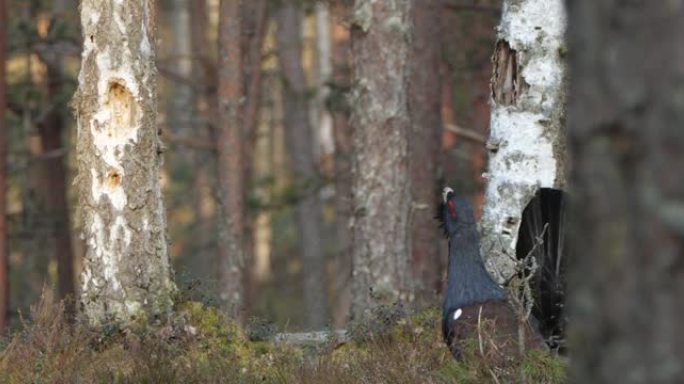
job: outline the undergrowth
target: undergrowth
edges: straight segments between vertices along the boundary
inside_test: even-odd
[[[498,369],[478,353],[477,340],[465,343],[473,348],[464,348],[462,361],[455,361],[441,340],[439,311],[431,310],[412,316],[394,320],[391,326],[368,337],[361,337],[345,343],[332,341],[314,352],[267,341],[252,341],[244,330],[215,309],[198,302],[184,302],[176,306],[173,320],[165,327],[138,326],[122,330],[114,326],[94,330],[82,324],[69,324],[62,305],[43,300],[32,309],[30,319],[24,321],[23,329],[0,343],[0,384],[97,383],[305,383],[518,383],[523,372],[529,383],[565,383],[565,367],[562,360],[544,351],[532,351],[507,369]]]

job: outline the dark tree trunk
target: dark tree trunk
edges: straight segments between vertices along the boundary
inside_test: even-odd
[[[353,282],[353,318],[360,321],[369,316],[376,305],[410,301],[413,299],[410,239],[411,184],[408,145],[411,126],[408,110],[408,82],[410,71],[411,41],[411,1],[397,0],[376,1],[356,0],[352,23],[351,46],[354,63],[351,122],[353,129]]]
[[[244,136],[242,132],[242,99],[244,95],[243,87],[241,38],[241,0],[222,0],[220,4],[219,19],[218,112],[217,129],[219,193],[222,211],[220,219],[219,248],[221,267],[221,298],[224,309],[234,318],[239,318],[243,315],[244,295],[244,272],[246,254],[244,248],[244,206],[243,167],[244,157],[243,146]]]
[[[67,313],[75,314],[74,301],[74,276],[69,211],[67,200],[67,173],[65,163],[66,156],[57,156],[53,159],[49,159],[42,162],[45,189],[41,194],[43,200],[44,216],[48,218],[49,230],[54,242],[54,258],[57,262],[58,286],[58,294],[60,299],[71,298],[65,302]],[[55,47],[53,53],[44,58],[47,71],[47,97],[50,103],[55,103],[50,111],[38,125],[38,129],[44,154],[65,153],[63,141],[64,132],[66,128],[64,111],[66,106],[65,84],[63,70],[63,58],[59,48]],[[56,23],[64,17],[65,5],[63,0],[55,1],[55,13],[52,23]]]
[[[409,105],[411,113],[412,128],[409,142],[410,150],[412,201],[411,223],[412,227],[412,264],[417,286],[416,291],[417,297],[430,302],[439,290],[441,281],[438,231],[434,227],[433,211],[435,203],[438,199],[440,189],[438,185],[440,144],[442,124],[441,113],[441,78],[439,69],[441,57],[440,26],[440,15],[443,10],[441,0],[422,0],[416,2],[413,11],[414,33],[413,51],[409,95]]]
[[[8,271],[7,238],[6,205],[6,196],[5,192],[6,176],[7,134],[6,116],[5,115],[6,108],[5,57],[7,31],[7,8],[5,0],[0,0],[0,336],[4,333],[7,318],[9,294]]]
[[[347,102],[348,92],[350,85],[350,47],[348,26],[344,25],[349,16],[349,7],[345,5],[343,1],[338,0],[332,10],[334,23],[332,29],[332,76],[333,84],[327,104],[332,115],[335,150],[334,154],[335,184],[336,238],[337,242],[335,293],[337,293],[334,315],[334,322],[337,327],[343,327],[348,317],[351,304],[351,273],[352,265],[351,242],[351,222],[352,206],[351,202],[352,194],[351,187],[352,183],[351,172],[351,129],[349,123],[349,106]]]
[[[572,80],[569,113],[569,134],[572,157],[575,161],[572,174],[574,214],[573,253],[571,284],[571,375],[576,383],[680,383],[684,381],[684,333],[681,329],[684,322],[684,218],[682,200],[684,193],[684,133],[684,6],[670,2],[615,2],[579,0],[569,2],[569,32]]]
[[[285,139],[295,175],[295,183],[299,198],[296,207],[297,222],[300,248],[303,266],[304,293],[308,314],[308,326],[317,329],[325,325],[327,316],[327,300],[325,278],[325,262],[321,244],[322,211],[318,193],[320,177],[314,152],[313,132],[309,117],[309,101],[306,80],[302,65],[301,12],[294,0],[287,0],[277,13],[278,31],[277,38],[279,61],[284,81],[283,88]]]
[[[247,20],[243,22],[242,29],[243,47],[245,54],[243,60],[243,72],[245,88],[245,98],[243,128],[244,142],[243,185],[245,198],[249,199],[250,193],[253,187],[256,149],[258,135],[261,101],[262,77],[262,51],[264,39],[268,23],[267,0],[253,0],[242,5]],[[245,248],[250,260],[245,286],[245,300],[246,306],[254,302],[255,290],[254,261],[256,236],[255,225],[256,212],[250,212],[248,203],[245,208],[246,213],[243,226]]]

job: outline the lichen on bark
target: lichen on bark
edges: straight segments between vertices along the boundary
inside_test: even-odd
[[[411,130],[407,95],[411,34],[410,19],[411,3],[397,0],[377,2],[358,0],[355,7],[355,18],[352,29],[352,49],[354,60],[354,83],[351,99],[352,110],[351,123],[354,129],[353,148],[353,223],[352,227],[353,245],[353,314],[355,321],[365,318],[376,305],[413,300],[413,285],[410,264],[410,234],[409,215],[411,207],[411,195],[408,154],[408,135]]]
[[[159,169],[161,161],[161,147],[156,126],[156,72],[153,46],[155,30],[150,1],[128,0],[109,2],[83,0],[80,9],[84,40],[78,90],[73,100],[78,127],[77,139],[79,202],[82,213],[82,229],[86,244],[86,253],[83,263],[80,304],[82,313],[91,324],[98,325],[106,321],[126,323],[142,318],[164,318],[171,306],[171,296],[175,288],[171,278],[166,236],[166,223],[159,181]]]

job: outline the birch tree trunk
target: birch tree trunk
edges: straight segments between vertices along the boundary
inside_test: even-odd
[[[218,123],[217,140],[219,193],[222,211],[219,220],[219,237],[218,246],[221,266],[220,271],[221,293],[220,297],[225,311],[234,318],[238,319],[242,315],[244,302],[244,270],[246,266],[243,231],[244,224],[243,167],[244,156],[242,126],[242,100],[244,95],[243,88],[241,34],[241,0],[220,0],[218,41],[219,49],[218,82]]]
[[[8,313],[9,289],[7,234],[6,209],[6,169],[7,147],[7,127],[5,118],[6,104],[6,62],[5,57],[7,30],[7,8],[5,0],[0,0],[0,335],[4,333]]]
[[[569,140],[574,162],[572,174],[574,231],[571,246],[573,252],[570,297],[571,322],[570,341],[572,381],[580,383],[684,383],[684,273],[684,179],[681,174],[684,164],[684,4],[669,2],[612,2],[583,0],[569,2],[569,23],[570,63],[573,79],[570,94],[569,117]]]
[[[286,143],[295,176],[295,183],[299,197],[296,208],[298,235],[303,266],[304,296],[308,313],[308,323],[311,328],[318,329],[325,325],[327,317],[327,291],[325,281],[325,262],[321,244],[322,213],[318,190],[320,179],[316,158],[314,152],[314,134],[310,123],[308,90],[302,63],[301,12],[294,0],[287,0],[277,14],[278,29],[277,44],[280,66],[284,80],[283,91],[284,122]]]
[[[411,208],[411,185],[408,154],[408,139],[411,129],[407,97],[411,50],[411,2],[402,0],[373,1],[369,0],[357,0],[353,9],[351,42],[354,64],[351,124],[354,130],[353,145],[353,294],[352,315],[355,320],[365,319],[376,305],[409,301],[413,300],[410,258],[411,251],[409,215]]]
[[[493,77],[491,83],[492,109],[488,144],[489,160],[482,224],[482,248],[487,268],[499,284],[513,276],[516,243],[523,210],[540,187],[563,189],[566,183],[566,142],[564,134],[566,69],[563,59],[566,18],[563,0],[504,0],[501,23],[498,28],[498,39],[493,57]]]
[[[141,318],[153,319],[166,317],[172,305],[171,295],[175,289],[171,276],[166,237],[166,222],[159,182],[159,170],[162,152],[156,125],[157,93],[156,83],[154,2],[146,0],[125,0],[110,2],[83,0],[80,9],[84,43],[78,89],[73,101],[78,125],[77,149],[79,174],[75,183],[80,186],[80,204],[83,210],[83,230],[87,249],[83,263],[81,305],[83,313],[92,325],[99,325],[110,320],[124,323]]]

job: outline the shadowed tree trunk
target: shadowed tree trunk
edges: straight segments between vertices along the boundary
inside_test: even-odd
[[[74,276],[69,211],[67,200],[67,173],[65,164],[66,158],[63,141],[64,132],[67,127],[64,112],[67,100],[65,89],[64,69],[63,56],[59,46],[51,46],[48,51],[41,55],[46,67],[47,97],[52,104],[44,119],[37,124],[42,146],[42,153],[48,155],[62,152],[64,155],[41,161],[40,165],[43,169],[44,183],[44,190],[40,192],[44,209],[42,215],[47,218],[48,234],[53,240],[51,245],[54,250],[54,258],[57,264],[58,278],[58,292],[60,300],[70,296],[72,298],[65,302],[67,313],[74,314]],[[64,19],[68,3],[64,0],[58,0],[53,3],[53,17],[50,29],[58,28]]]
[[[264,228],[256,228],[258,219],[256,213],[250,210],[249,200],[254,184],[256,161],[255,157],[260,119],[262,80],[262,49],[268,23],[268,5],[266,0],[253,0],[242,4],[247,19],[243,21],[242,30],[243,48],[245,52],[242,71],[244,77],[245,91],[245,97],[243,129],[244,140],[243,185],[245,201],[245,218],[243,227],[245,250],[248,256],[249,264],[249,272],[245,276],[245,300],[247,305],[254,302],[256,282],[259,278],[256,271],[256,243],[257,231]],[[263,224],[266,217],[262,215],[261,219]],[[263,256],[262,252],[259,256]]]
[[[5,52],[6,48],[7,26],[7,8],[5,0],[0,0],[0,336],[4,333],[7,318],[9,294],[8,269],[8,259],[6,209],[6,169],[7,143],[6,106]]]
[[[350,53],[349,30],[345,23],[349,17],[349,8],[343,0],[337,0],[332,9],[334,23],[332,27],[332,86],[328,97],[327,104],[333,119],[335,186],[336,237],[337,243],[335,292],[337,293],[334,315],[335,327],[343,327],[348,318],[351,305],[351,277],[352,265],[351,242],[351,229],[350,224],[352,211],[351,145],[351,131],[349,123],[349,106],[347,101],[350,84]]]
[[[221,216],[219,220],[219,240],[218,245],[221,265],[220,269],[221,301],[225,311],[234,318],[238,319],[243,315],[244,295],[244,271],[246,263],[244,245],[244,207],[243,164],[244,160],[242,116],[243,83],[241,37],[241,0],[223,0],[220,2],[218,39],[219,51],[218,78],[218,111],[217,130],[219,199],[221,203]]]
[[[572,79],[569,113],[569,139],[574,161],[572,176],[574,229],[572,240],[573,258],[571,280],[570,325],[571,377],[576,383],[679,383],[684,381],[684,333],[681,328],[684,321],[684,179],[681,174],[684,161],[684,5],[671,2],[615,2],[580,0],[569,2],[569,33]]]
[[[413,10],[414,35],[409,97],[412,127],[409,140],[410,152],[412,199],[411,210],[412,242],[412,265],[416,283],[416,293],[419,298],[430,301],[440,289],[441,280],[439,246],[439,232],[434,229],[434,207],[438,198],[440,189],[438,185],[440,144],[442,126],[441,111],[441,78],[439,69],[441,57],[441,44],[439,38],[441,32],[440,15],[443,10],[441,0],[423,0],[415,2]]]
[[[191,0],[190,5],[190,31],[191,35],[193,60],[192,65],[192,77],[194,81],[195,91],[194,98],[198,124],[194,136],[203,141],[214,141],[214,126],[216,122],[216,105],[217,101],[215,84],[216,70],[216,65],[211,56],[213,46],[207,37],[207,12],[205,0]],[[218,252],[216,247],[215,214],[216,201],[215,197],[216,151],[196,151],[193,160],[196,167],[193,182],[193,193],[195,217],[196,222],[194,228],[196,242],[199,246],[197,257],[198,274],[212,281],[216,279]],[[208,284],[204,288],[214,294],[218,293],[214,284]]]
[[[408,111],[408,81],[410,72],[411,40],[411,2],[400,0],[375,1],[357,0],[353,11],[351,45],[354,64],[351,124],[354,130],[353,145],[353,300],[352,315],[355,320],[362,320],[370,315],[370,311],[377,305],[409,301],[413,299],[412,285],[410,236],[411,186],[408,144],[411,127]]]
[[[287,0],[278,11],[277,16],[278,27],[277,42],[279,61],[284,80],[283,89],[284,122],[286,134],[286,143],[295,175],[295,183],[299,198],[296,208],[298,234],[302,263],[303,263],[304,295],[308,313],[308,325],[316,330],[325,325],[327,317],[327,299],[325,279],[325,264],[321,244],[322,213],[318,192],[320,177],[314,152],[313,130],[310,123],[308,90],[302,65],[301,12],[294,0]]]
[[[87,251],[83,262],[81,307],[90,324],[99,325],[111,320],[125,323],[144,318],[151,320],[167,318],[172,304],[171,297],[175,288],[171,276],[166,235],[166,221],[159,181],[161,147],[156,126],[157,92],[154,43],[156,30],[154,2],[146,0],[123,0],[115,2],[102,2],[98,0],[82,0],[80,10],[84,41],[78,91],[73,100],[78,126],[77,148],[79,173],[75,182],[80,188],[80,204],[83,210],[83,229]]]

